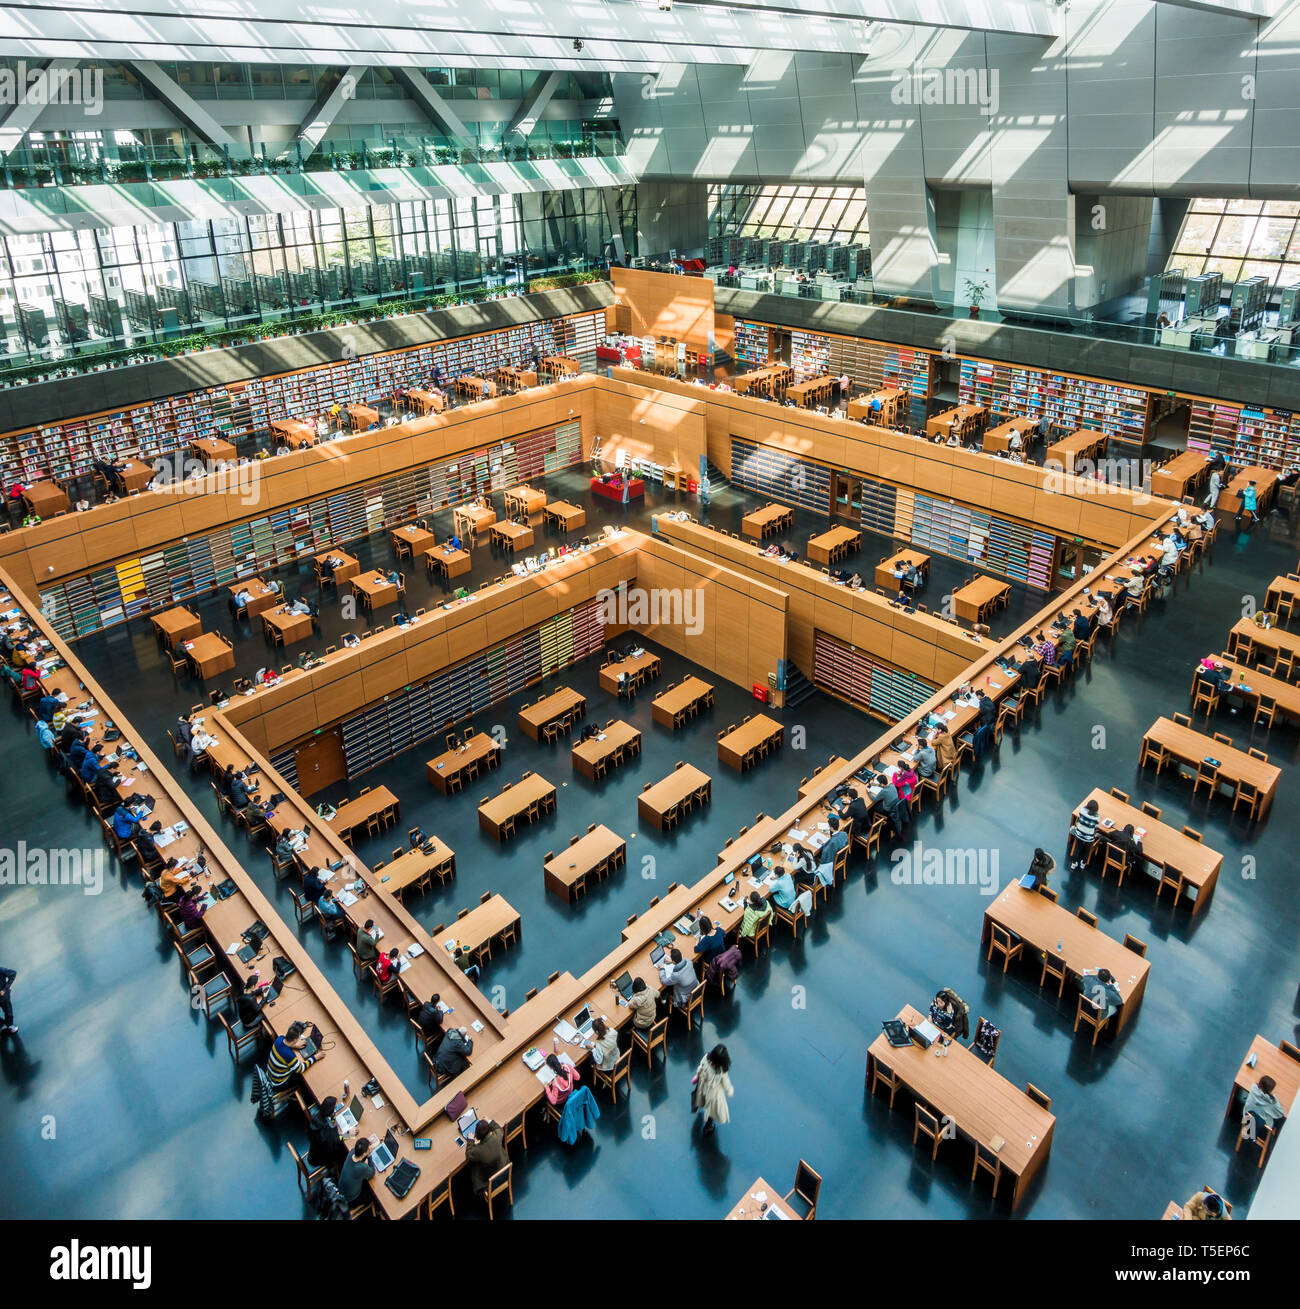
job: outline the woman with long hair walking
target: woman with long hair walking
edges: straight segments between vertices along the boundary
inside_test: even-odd
[[[728,1099],[734,1095],[734,1088],[729,1076],[731,1061],[725,1045],[719,1043],[702,1058],[693,1080],[694,1089],[692,1099],[693,1110],[704,1110],[703,1134],[707,1136],[713,1134],[718,1123],[726,1124],[729,1120]]]

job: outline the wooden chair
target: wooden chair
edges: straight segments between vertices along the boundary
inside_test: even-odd
[[[630,1047],[620,1054],[613,1068],[608,1071],[593,1069],[594,1079],[597,1085],[607,1088],[610,1092],[612,1100],[617,1104],[618,1096],[618,1083],[625,1080],[630,1088],[630,1063],[634,1048]]]
[[[1095,1045],[1101,1030],[1106,1027],[1109,1022],[1109,1017],[1102,1017],[1100,1010],[1090,1002],[1084,994],[1080,993],[1077,998],[1075,1022],[1072,1030],[1076,1033],[1081,1022],[1092,1029],[1092,1045]]]
[[[1116,871],[1118,875],[1117,885],[1121,886],[1128,869],[1128,860],[1124,852],[1111,842],[1104,840],[1093,844],[1100,844],[1104,855],[1103,865],[1101,875],[1104,881],[1109,871]]]
[[[878,1059],[872,1059],[871,1064],[870,1094],[874,1095],[878,1086],[883,1085],[889,1090],[889,1107],[892,1111],[895,1096],[900,1087],[900,1083],[895,1073]]]
[[[939,1116],[917,1102],[914,1106],[914,1128],[912,1142],[915,1147],[919,1136],[925,1136],[932,1141],[931,1154],[932,1162],[936,1160],[939,1147],[943,1137],[943,1129]]]
[[[1096,928],[1098,921],[1097,916],[1081,906],[1076,909],[1076,917],[1092,928]]]
[[[304,1197],[309,1196],[316,1185],[328,1170],[327,1165],[312,1166],[307,1162],[305,1157],[298,1152],[291,1141],[286,1141],[287,1146],[295,1162],[299,1187]]]
[[[1145,959],[1147,952],[1147,944],[1131,934],[1126,934],[1123,944],[1127,949],[1131,950],[1140,957]]]
[[[663,1048],[666,1056],[667,1033],[669,1018],[658,1019],[647,1032],[633,1027],[632,1032],[633,1048],[645,1053],[648,1067],[653,1066],[653,1051],[657,1048]]]
[[[973,1166],[971,1176],[972,1184],[981,1169],[989,1173],[993,1179],[992,1197],[996,1198],[1001,1172],[1001,1165],[999,1156],[976,1139]]]
[[[815,1221],[822,1177],[801,1158],[797,1168],[794,1188],[783,1198],[785,1204],[793,1211],[803,1210],[798,1216],[805,1221]]]
[[[1050,1097],[1046,1095],[1032,1083],[1026,1083],[1025,1092],[1028,1097],[1041,1107],[1050,1112],[1052,1102]]]
[[[1233,1153],[1239,1152],[1243,1141],[1248,1141],[1258,1147],[1258,1169],[1262,1169],[1273,1137],[1273,1128],[1259,1124],[1257,1120],[1243,1113]]]
[[[505,1193],[509,1202],[513,1206],[512,1172],[513,1168],[513,1162],[508,1163],[489,1178],[487,1187],[484,1193],[484,1198],[487,1205],[489,1221],[493,1219],[493,1201],[495,1197]]]
[[[681,1014],[686,1020],[689,1031],[693,1031],[693,1016],[698,1013],[702,1024],[703,1018],[703,1007],[705,991],[705,984],[702,979],[691,992],[685,1004],[681,1004],[674,1000],[673,1005],[673,1012]]]
[[[978,1057],[982,1057],[976,1048],[982,1031],[987,1026],[991,1026],[982,1015],[978,1020],[973,1033],[971,1048]],[[994,1067],[998,1048],[1000,1044],[1001,1034],[1000,1029],[993,1042],[993,1049],[986,1061],[988,1067]]]
[[[1012,959],[1019,957],[1023,951],[1023,941],[1017,938],[1013,938],[1011,933],[999,924],[992,923],[990,933],[990,943],[986,962],[991,962],[994,953],[1001,953],[1004,959],[1002,972],[1005,974]]]
[[[1058,1000],[1062,995],[1067,973],[1067,965],[1063,958],[1050,951],[1045,951],[1040,978],[1040,988],[1044,987],[1048,977],[1058,980]]]

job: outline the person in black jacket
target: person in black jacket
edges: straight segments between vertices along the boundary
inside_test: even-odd
[[[473,1041],[467,1036],[467,1031],[464,1027],[451,1029],[447,1032],[434,1059],[434,1064],[440,1079],[450,1079],[456,1077],[469,1066],[469,1056],[473,1050]]]
[[[426,1048],[435,1052],[444,1039],[445,1033],[443,1026],[444,1015],[439,1006],[439,996],[436,992],[421,1007],[415,1016],[415,1021],[425,1040]]]
[[[867,831],[871,823],[870,809],[856,789],[851,788],[844,793],[849,802],[843,811],[843,816],[850,825],[849,837],[851,842]]]
[[[230,800],[235,809],[242,810],[248,806],[251,798],[249,790],[244,777],[237,773],[230,780]]]
[[[980,726],[991,726],[995,723],[997,714],[996,704],[985,691],[981,691],[977,694],[979,698],[978,721]]]
[[[14,1025],[14,1017],[11,996],[12,987],[17,975],[16,970],[5,967],[0,967],[0,1015],[3,1019],[3,1023],[0,1027],[0,1034],[16,1035],[19,1029]]]
[[[337,1097],[328,1096],[320,1104],[311,1106],[308,1115],[309,1148],[306,1162],[313,1168],[322,1166],[335,1170],[341,1168],[348,1154],[347,1146],[340,1136],[334,1117],[338,1107]]]
[[[1019,675],[1019,689],[1023,692],[1031,691],[1039,685],[1042,675],[1042,668],[1041,661],[1030,657],[1014,665]]]
[[[910,813],[898,790],[889,780],[886,774],[878,774],[875,782],[880,788],[873,797],[874,803],[888,818],[895,836],[901,837],[910,823]]]
[[[1127,871],[1133,871],[1142,855],[1141,841],[1135,836],[1135,830],[1133,824],[1128,824],[1117,834],[1111,835],[1108,839],[1111,845],[1121,851],[1125,857]]]
[[[266,992],[261,984],[257,973],[252,973],[246,978],[242,992],[238,997],[236,1005],[239,1022],[246,1031],[255,1030],[261,1024],[263,1008],[266,1002]]]
[[[1079,641],[1084,641],[1091,635],[1095,618],[1091,618],[1083,613],[1081,609],[1076,608],[1074,612],[1074,621],[1073,628],[1075,637]]]
[[[312,867],[303,876],[303,896],[314,905],[318,903],[326,888],[319,868]]]

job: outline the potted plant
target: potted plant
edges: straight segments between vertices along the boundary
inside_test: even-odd
[[[964,290],[967,297],[970,302],[969,311],[969,317],[976,320],[979,316],[979,307],[988,292],[988,283],[984,281],[977,282],[972,279],[966,278]]]

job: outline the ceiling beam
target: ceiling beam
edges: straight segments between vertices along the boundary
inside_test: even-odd
[[[1252,20],[1259,19],[1271,19],[1277,16],[1285,6],[1288,0],[1157,0],[1158,3],[1207,12],[1223,16],[1234,16]]]
[[[299,127],[296,137],[300,156],[305,159],[315,152],[344,104],[355,97],[356,85],[367,70],[364,65],[353,65],[346,69],[332,88],[323,92]]]
[[[14,103],[0,122],[0,157],[6,156],[16,149],[30,131],[34,129],[47,104],[48,94],[30,99],[25,96],[30,84],[14,86]],[[47,90],[60,74],[74,74],[80,61],[74,58],[56,58],[18,71],[28,74],[39,72]]]
[[[197,102],[186,92],[155,62],[146,60],[131,62],[132,70],[153,89],[178,118],[209,144],[219,147],[238,147],[235,139]]]
[[[531,134],[538,120],[566,75],[558,72],[552,72],[537,77],[518,109],[510,120],[507,131],[511,133],[517,133],[526,138]]]
[[[398,66],[392,70],[397,79],[401,82],[435,125],[451,140],[466,141],[473,139],[473,135],[454,111],[422,73],[413,68]]]

